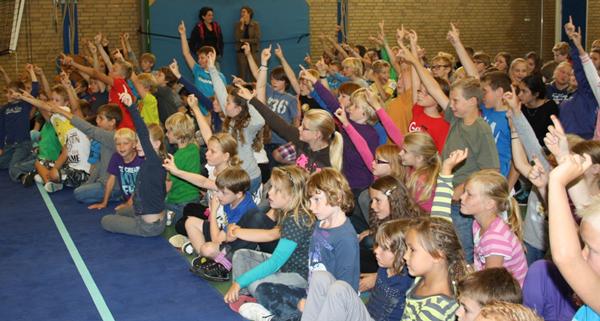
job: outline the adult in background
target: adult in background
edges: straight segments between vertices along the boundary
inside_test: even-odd
[[[215,49],[218,59],[223,56],[223,48],[224,46],[221,28],[218,23],[214,19],[214,10],[210,7],[202,7],[199,12],[199,21],[192,31],[189,41],[190,52],[196,53],[201,46],[210,46]]]
[[[255,61],[258,61],[258,57],[257,53],[260,45],[260,28],[258,22],[252,20],[253,16],[253,10],[247,6],[243,6],[240,11],[240,20],[236,23],[235,32],[237,58],[238,76],[248,82],[254,81],[252,78],[252,74],[249,68],[243,49],[241,48],[244,43],[248,43],[250,46],[252,54],[254,57]]]

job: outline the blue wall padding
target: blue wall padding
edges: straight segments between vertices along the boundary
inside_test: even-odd
[[[238,1],[216,1],[156,0],[150,7],[150,27],[151,33],[178,37],[177,29],[179,21],[184,20],[186,24],[188,38],[193,28],[198,22],[198,11],[203,6],[208,6],[214,9],[215,19],[221,26],[225,43],[224,56],[221,62],[221,70],[230,83],[232,74],[237,74],[236,57],[234,46],[234,25],[239,19],[240,6],[249,5],[254,11],[254,18],[261,26],[261,48],[267,47],[271,42],[274,49],[277,42],[281,45],[286,58],[294,70],[299,71],[298,65],[302,63],[305,55],[309,52],[310,40],[309,35],[309,9],[305,1],[254,0],[250,2]],[[151,35],[151,50],[157,57],[157,67],[167,65],[174,57],[178,60],[181,70],[187,78],[192,74],[188,72],[182,55],[179,39],[174,39]],[[271,68],[280,64],[275,56],[273,51],[269,66]]]

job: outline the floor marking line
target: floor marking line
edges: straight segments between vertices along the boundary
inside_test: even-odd
[[[115,320],[95,282],[83,260],[59,214],[48,194],[41,184],[37,183],[37,187],[39,191],[64,242],[70,255],[73,260],[82,279],[103,321],[113,321]]]

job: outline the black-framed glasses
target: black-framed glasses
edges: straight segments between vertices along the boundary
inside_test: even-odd
[[[375,159],[376,164],[390,164],[390,162],[385,160],[377,159]]]

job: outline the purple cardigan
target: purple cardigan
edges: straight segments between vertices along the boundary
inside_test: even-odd
[[[364,189],[370,186],[373,181],[373,176],[369,168],[364,162],[359,152],[342,126],[337,126],[342,134],[344,142],[343,153],[343,173],[347,179],[352,189]],[[378,134],[373,126],[365,124],[359,124],[350,120],[350,122],[354,128],[365,140],[372,154],[374,153],[379,144]],[[334,114],[336,110],[340,107],[339,103],[335,96],[326,88],[318,82],[313,86],[316,93],[325,104],[324,108]]]

